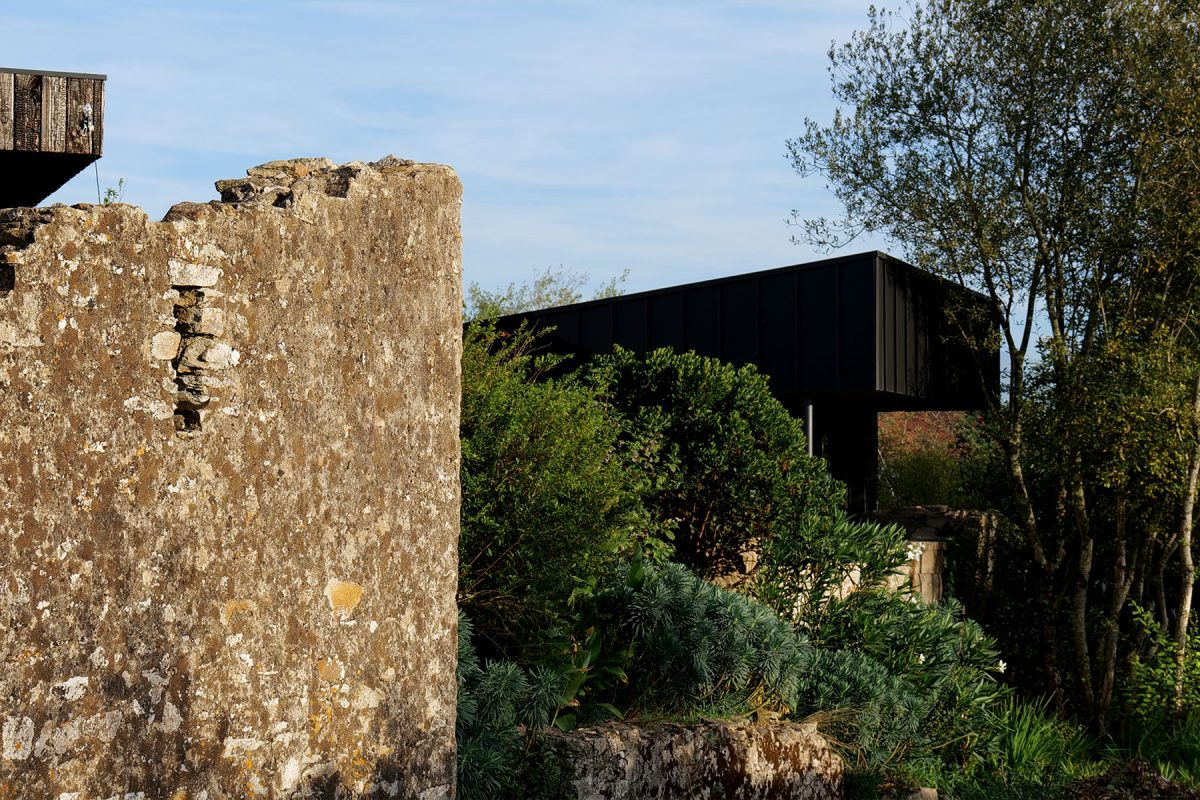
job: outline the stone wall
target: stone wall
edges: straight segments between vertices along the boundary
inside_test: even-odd
[[[694,725],[665,724],[644,726],[612,724],[565,733],[547,733],[552,745],[575,769],[569,786],[577,800],[791,800],[834,800],[843,796],[843,762],[812,724],[761,724],[706,723]]]
[[[0,798],[193,798],[324,796],[451,797],[454,791],[455,589],[459,495],[460,185],[450,168],[389,159],[336,167],[326,160],[277,161],[219,185],[226,203],[178,205],[159,223],[124,205],[0,211],[0,509],[0,698]]]

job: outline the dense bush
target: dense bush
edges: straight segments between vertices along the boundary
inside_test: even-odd
[[[885,586],[909,560],[905,535],[899,527],[854,521],[843,517],[832,520],[805,520],[763,542],[760,565],[752,587],[756,597],[801,629],[810,630],[824,625],[831,608],[850,593]]]
[[[675,559],[707,578],[741,571],[743,553],[789,531],[827,527],[843,515],[844,488],[829,477],[823,462],[808,455],[801,425],[770,392],[766,377],[750,366],[736,368],[712,358],[660,349],[642,357],[623,350],[596,359],[588,369],[588,381],[625,421],[624,439],[641,443],[637,462],[651,488],[645,500],[654,518],[674,524]]]
[[[458,600],[491,648],[510,653],[543,644],[554,631],[571,627],[571,601],[590,591],[611,562],[645,525],[637,477],[618,454],[618,424],[588,389],[567,378],[537,380],[549,362],[532,356],[532,339],[524,333],[503,339],[486,325],[471,325],[466,333],[462,366],[462,506]]]
[[[526,791],[530,782],[527,772],[532,763],[528,757],[530,738],[549,725],[559,706],[563,690],[562,678],[550,669],[538,666],[527,670],[510,661],[494,660],[481,663],[472,641],[473,629],[467,617],[460,613],[458,630],[457,707],[456,733],[457,745],[458,797],[464,800],[532,800],[536,795]],[[539,775],[539,785],[551,786],[550,775]],[[542,772],[553,771],[557,765],[545,764]]]
[[[796,709],[799,686],[813,656],[807,641],[769,609],[745,596],[713,586],[677,563],[657,567],[635,562],[625,578],[598,598],[597,621],[617,649],[627,654],[625,669],[630,679],[617,696],[617,704],[627,711],[684,714],[701,709],[729,714],[756,712],[784,714]]]
[[[463,362],[463,519],[460,602],[477,624],[477,645],[496,658],[480,662],[464,620],[459,676],[460,791],[463,797],[549,797],[562,785],[566,769],[535,735],[546,725],[564,727],[620,716],[814,718],[842,747],[863,787],[875,786],[884,778],[953,788],[957,796],[1032,797],[1059,779],[1046,760],[1074,745],[1066,732],[1019,708],[1004,710],[993,673],[1002,666],[992,641],[953,604],[925,606],[881,588],[906,559],[901,531],[850,521],[842,508],[842,491],[820,461],[807,456],[800,426],[770,394],[764,376],[693,355],[658,351],[643,359],[624,352],[597,360],[581,379],[543,377],[554,362],[533,357],[528,335],[501,338],[484,326],[469,330]],[[739,595],[702,579],[739,570],[744,551],[758,550],[759,564]],[[688,565],[662,562],[671,549]]]
[[[942,773],[965,770],[976,760],[991,728],[988,713],[1007,692],[993,677],[1003,667],[993,642],[977,625],[965,618],[957,604],[925,605],[912,596],[877,590],[859,591],[831,605],[826,623],[810,632],[817,655],[802,691],[803,702],[816,711],[850,707],[856,711],[848,727],[833,719],[833,733],[854,745],[853,760],[859,769],[881,773],[924,763],[927,771]]]
[[[1146,640],[1145,651],[1132,657],[1121,691],[1123,725],[1115,737],[1121,747],[1132,756],[1148,761],[1164,774],[1193,786],[1200,785],[1200,635],[1189,633],[1187,647],[1182,651],[1149,611],[1134,604],[1132,617]]]

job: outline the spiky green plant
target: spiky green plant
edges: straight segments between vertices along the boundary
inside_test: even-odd
[[[459,613],[457,684],[458,694],[456,731],[458,746],[458,796],[464,800],[492,800],[505,797],[520,797],[519,769],[525,748],[525,739],[518,725],[529,731],[540,730],[546,726],[559,705],[563,687],[560,677],[551,670],[541,667],[526,670],[513,662],[489,660],[482,664],[472,643],[473,628],[467,617]]]
[[[942,605],[925,605],[904,594],[862,590],[834,603],[823,625],[811,631],[817,654],[801,688],[801,704],[814,709],[851,708],[855,713],[839,717],[830,734],[849,744],[848,755],[859,768],[879,772],[894,769],[904,761],[936,760],[948,769],[967,769],[976,758],[989,726],[987,713],[1008,691],[993,679],[1001,665],[993,642],[952,602]]]
[[[678,564],[653,565],[634,563],[623,581],[601,597],[599,614],[617,642],[630,653],[630,687],[624,702],[632,708],[648,708],[677,713],[710,703],[746,711],[768,708],[782,713],[795,708],[799,683],[812,657],[808,642],[770,609],[742,595],[713,586]]]

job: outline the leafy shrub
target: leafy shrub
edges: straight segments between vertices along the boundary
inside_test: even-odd
[[[619,425],[587,388],[568,378],[537,380],[552,361],[532,356],[533,341],[526,332],[504,339],[486,325],[471,325],[466,332],[462,368],[462,505],[458,604],[470,613],[482,636],[498,651],[514,655],[524,648],[541,646],[556,629],[571,626],[570,603],[591,591],[600,575],[645,524],[637,475],[626,467],[618,451]]]
[[[811,632],[816,657],[801,689],[801,703],[812,709],[850,708],[855,713],[846,720],[834,717],[831,734],[851,745],[857,768],[880,772],[908,763],[929,762],[941,770],[966,768],[976,757],[989,725],[988,711],[1008,692],[996,683],[991,673],[1001,667],[994,644],[976,624],[965,618],[956,604],[924,605],[908,595],[864,589],[832,604],[825,624]]]
[[[1125,726],[1118,734],[1118,742],[1131,756],[1151,762],[1160,773],[1184,784],[1200,786],[1200,637],[1189,631],[1187,647],[1182,657],[1183,672],[1178,705],[1175,694],[1179,648],[1150,612],[1131,603],[1134,621],[1147,637],[1146,652],[1133,654],[1122,692]]]
[[[906,536],[900,528],[850,520],[843,517],[835,520],[807,519],[763,542],[761,563],[753,585],[754,594],[760,600],[805,631],[819,628],[827,619],[831,607],[852,592],[885,586],[908,561]]]
[[[592,361],[587,379],[625,421],[625,440],[642,443],[638,467],[648,476],[646,504],[655,518],[674,525],[675,559],[708,579],[742,570],[742,554],[794,529],[816,529],[842,516],[844,488],[828,476],[823,462],[807,455],[802,427],[770,392],[766,377],[751,366],[737,368],[711,358],[659,349],[641,357],[621,349]]]
[[[768,608],[744,596],[717,587],[696,576],[680,564],[669,563],[658,567],[635,562],[625,579],[598,598],[600,625],[610,633],[610,639],[629,655],[626,670],[630,679],[617,703],[629,709],[676,713],[719,708],[728,714],[756,711],[780,714],[795,710],[800,682],[812,657],[810,646],[791,627]]]
[[[1163,729],[1191,714],[1200,715],[1200,636],[1189,632],[1187,646],[1182,658],[1183,670],[1178,709],[1175,695],[1178,663],[1180,658],[1179,647],[1157,621],[1152,613],[1136,604],[1131,604],[1133,618],[1147,637],[1146,653],[1133,654],[1123,693],[1126,714],[1134,721],[1145,727]]]

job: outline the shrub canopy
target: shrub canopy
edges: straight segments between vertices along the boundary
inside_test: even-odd
[[[829,477],[823,462],[808,455],[801,425],[770,392],[766,377],[751,366],[735,367],[714,359],[660,348],[643,357],[621,349],[596,359],[589,367],[587,380],[625,421],[624,438],[641,443],[635,465],[649,476],[646,503],[653,516],[674,526],[675,559],[708,579],[743,570],[743,554],[795,528],[827,524],[843,515],[844,487]]]
[[[552,362],[531,356],[531,339],[525,332],[503,339],[487,325],[471,325],[465,336],[462,383],[462,504],[458,601],[474,622],[481,637],[509,654],[547,642],[555,629],[570,623],[569,606],[580,593],[586,593],[644,522],[636,477],[618,454],[620,426],[586,388],[569,378],[536,379]]]

